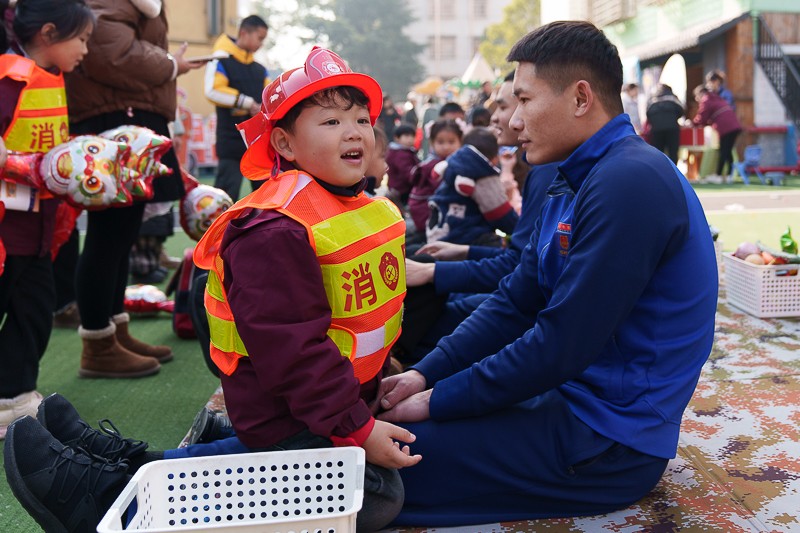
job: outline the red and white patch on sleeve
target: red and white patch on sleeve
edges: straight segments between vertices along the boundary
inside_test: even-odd
[[[464,196],[469,197],[474,193],[476,184],[475,180],[464,176],[459,175],[456,178],[454,183],[456,191],[460,194]]]

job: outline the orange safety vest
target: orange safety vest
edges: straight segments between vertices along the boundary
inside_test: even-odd
[[[204,296],[211,337],[210,354],[218,368],[228,376],[237,368],[239,358],[249,355],[236,329],[235,320],[225,295],[223,262],[219,252],[223,235],[228,223],[250,208],[275,210],[301,223],[307,230],[310,243],[319,261],[325,290],[332,314],[331,324],[327,332],[344,357],[350,359],[360,383],[365,383],[377,375],[400,332],[403,300],[406,292],[404,255],[405,249],[405,224],[397,208],[386,199],[371,199],[362,194],[352,198],[338,197],[324,190],[313,178],[299,171],[289,171],[272,177],[259,188],[222,214],[211,226],[197,245],[194,254],[194,263],[210,272]]]
[[[69,139],[67,104],[63,74],[52,74],[37,66],[33,60],[15,54],[2,54],[0,58],[0,78],[7,77],[26,84],[20,94],[11,123],[3,136],[4,141],[8,150],[27,153],[46,153],[55,146],[65,142]],[[53,198],[50,193],[43,189],[39,191],[42,198]]]

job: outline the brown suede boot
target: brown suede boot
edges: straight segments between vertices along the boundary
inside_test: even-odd
[[[79,327],[79,333],[83,341],[83,348],[79,376],[90,378],[133,378],[149,376],[158,373],[160,369],[159,361],[151,357],[146,357],[130,351],[121,346],[117,341],[115,334],[117,327],[111,322],[108,327],[98,330],[89,330]]]
[[[129,327],[130,315],[127,313],[122,313],[112,316],[112,322],[117,326],[116,333],[117,340],[121,346],[130,351],[144,356],[156,358],[161,364],[173,360],[173,354],[170,347],[163,345],[151,345],[141,341],[131,336],[129,332]]]

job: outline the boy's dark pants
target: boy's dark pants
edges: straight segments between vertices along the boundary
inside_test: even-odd
[[[361,533],[377,531],[389,524],[399,513],[404,501],[404,491],[402,481],[397,470],[384,468],[367,462],[365,472],[363,505],[357,516],[357,531]],[[261,448],[249,448],[243,445],[237,436],[204,444],[197,444],[165,452],[165,459],[182,458],[257,452],[329,448],[334,446],[330,440],[313,434],[309,431],[305,430],[272,446]]]

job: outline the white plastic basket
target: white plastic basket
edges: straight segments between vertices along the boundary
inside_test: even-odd
[[[728,302],[754,316],[759,318],[800,316],[800,276],[798,272],[800,265],[793,264],[761,266],[753,264],[737,258],[730,253],[723,253],[723,259],[725,266],[725,284]]]
[[[139,469],[98,525],[97,532],[102,533],[119,531],[138,532],[212,531],[288,533],[346,533],[355,531],[356,515],[362,504],[365,461],[363,448],[343,447],[308,450],[268,452],[155,461]],[[126,526],[126,511],[135,499],[136,503],[135,515]]]

